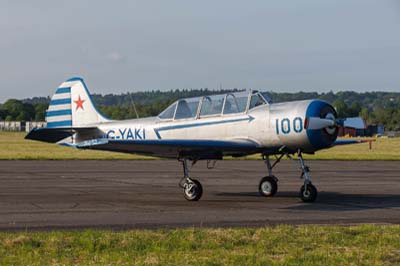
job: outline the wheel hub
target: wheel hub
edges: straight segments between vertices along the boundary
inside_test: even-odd
[[[196,185],[193,183],[187,183],[184,185],[185,191],[185,192],[189,197],[193,197],[195,193]]]
[[[264,182],[261,187],[263,192],[266,194],[270,194],[271,192],[272,187],[270,183],[268,182]]]

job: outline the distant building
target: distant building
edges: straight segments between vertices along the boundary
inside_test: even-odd
[[[339,128],[338,136],[340,137],[347,136],[354,137],[361,136],[365,136],[366,123],[365,120],[360,117],[354,117],[350,118],[347,118],[344,122],[344,126]]]
[[[356,129],[352,128],[344,127],[339,127],[338,130],[338,137],[342,137],[347,136],[352,137],[356,137],[357,135]]]
[[[356,137],[371,137],[377,135],[383,135],[385,131],[385,129],[383,125],[368,125],[367,127],[365,120],[360,117],[356,117],[354,118],[350,118],[346,119],[344,123],[344,127],[340,127],[338,136],[341,137],[345,136]]]
[[[365,130],[365,136],[366,136],[383,135],[385,130],[383,125],[368,125],[368,126]]]

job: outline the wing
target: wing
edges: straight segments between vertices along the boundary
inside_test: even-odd
[[[368,142],[370,143],[376,140],[374,139],[338,139],[340,140],[336,140],[332,146],[343,145],[356,144]]]
[[[158,140],[121,140],[99,139],[93,139],[76,144],[73,146],[82,149],[104,150],[127,153],[133,153],[150,155],[171,158],[179,158],[184,157],[196,160],[205,159],[222,159],[223,155],[241,156],[256,153],[260,151],[259,145],[253,141],[247,140],[234,140],[230,141],[216,140],[190,140],[176,139],[166,140],[162,139]]]

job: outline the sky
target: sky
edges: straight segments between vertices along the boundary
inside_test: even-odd
[[[400,92],[400,0],[281,0],[277,1],[259,0],[246,1],[226,0],[211,1],[177,0],[110,1],[62,0],[47,0],[25,1],[0,0],[0,103],[9,98],[22,98],[52,95],[56,88],[66,79],[78,76],[84,78],[92,93],[116,93],[157,89],[166,90],[181,88],[242,88],[265,89],[280,92],[347,90],[364,91],[379,90]]]

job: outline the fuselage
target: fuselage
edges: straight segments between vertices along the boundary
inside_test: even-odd
[[[120,121],[111,121],[95,125],[98,129],[96,138],[103,138],[113,140],[181,140],[215,140],[238,141],[250,141],[256,143],[260,150],[270,154],[286,152],[292,153],[300,150],[306,153],[312,153],[320,149],[331,147],[337,136],[337,131],[328,133],[325,129],[311,130],[306,128],[308,117],[324,117],[329,113],[336,115],[332,106],[322,100],[306,100],[271,104],[263,104],[247,110],[245,112],[232,114],[196,115],[195,117],[178,119],[162,119],[158,117],[153,117]],[[74,141],[81,142],[94,136],[77,135]]]
[[[337,138],[336,113],[333,107],[325,101],[319,100],[311,100],[276,103],[271,102],[267,94],[256,91],[246,91],[181,99],[173,103],[156,117],[119,121],[110,120],[103,116],[96,108],[85,84],[81,78],[72,78],[61,84],[53,96],[46,114],[46,131],[33,131],[28,138],[46,141],[83,148],[105,149],[133,153],[145,153],[163,157],[180,157],[184,154],[206,154],[199,157],[209,158],[208,150],[212,156],[220,157],[224,155],[243,155],[253,153],[276,154],[300,152],[312,153],[318,150],[331,147]],[[217,141],[219,146],[213,147]],[[147,144],[147,148],[139,147]],[[104,145],[105,141],[110,145]]]

